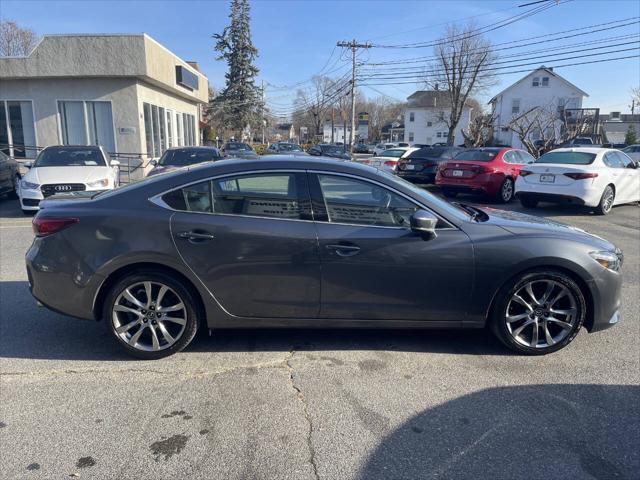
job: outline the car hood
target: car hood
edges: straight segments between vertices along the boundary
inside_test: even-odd
[[[607,250],[611,251],[615,250],[615,246],[610,242],[585,230],[552,220],[522,213],[482,207],[482,210],[488,214],[489,218],[485,223],[498,226],[511,233],[519,235],[532,235],[562,237],[591,245],[600,250]]]
[[[113,176],[111,167],[103,166],[75,166],[73,167],[39,167],[31,168],[24,177],[26,181],[39,184],[72,183],[88,183]]]

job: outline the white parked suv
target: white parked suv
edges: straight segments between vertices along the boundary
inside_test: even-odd
[[[521,169],[515,185],[516,194],[524,207],[535,208],[539,201],[548,201],[558,203],[570,203],[592,207],[600,214],[608,214],[614,205],[640,201],[640,171],[636,162],[620,151],[612,149],[589,147],[563,148],[551,151],[543,155],[534,162]]]
[[[119,162],[115,160],[110,160],[108,155],[101,146],[50,146],[41,151],[33,164],[29,162],[25,163],[29,170],[20,182],[19,197],[22,210],[26,214],[39,210],[40,201],[52,195],[86,191],[98,191],[114,189],[119,183]]]

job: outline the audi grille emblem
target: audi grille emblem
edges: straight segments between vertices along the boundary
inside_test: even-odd
[[[72,187],[69,185],[57,185],[55,188],[56,191],[68,191],[72,190]]]

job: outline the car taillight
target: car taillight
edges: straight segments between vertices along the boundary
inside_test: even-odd
[[[397,163],[398,162],[389,160],[384,162],[384,165],[387,166],[393,167],[396,166]]]
[[[486,166],[478,165],[473,165],[471,170],[475,173],[491,173],[495,170],[494,169]]]
[[[33,220],[32,223],[34,234],[39,237],[50,235],[79,222],[79,218],[49,218],[36,216]]]
[[[520,170],[519,175],[523,177],[525,177],[532,174],[534,173],[532,171],[524,170]]]
[[[570,172],[572,173],[564,173],[564,175],[575,180],[587,179],[592,178],[596,178],[598,175],[598,173],[575,172],[574,172]]]

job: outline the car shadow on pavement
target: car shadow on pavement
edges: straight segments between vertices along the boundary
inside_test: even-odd
[[[637,478],[640,471],[640,387],[633,385],[573,385],[559,384],[491,388],[466,395],[420,413],[387,435],[368,457],[359,473],[359,478],[370,480],[381,479],[447,478],[466,479],[488,478],[495,479],[558,479],[562,478],[629,479]]]
[[[413,330],[379,329],[229,329],[213,330],[210,337],[206,328],[201,328],[192,343],[184,350],[185,354],[199,352],[241,352],[361,350],[378,350],[459,354],[463,355],[510,355],[509,351],[502,347],[489,332],[482,330]],[[0,303],[2,307],[0,318],[0,357],[9,358],[72,360],[131,360],[110,337],[103,325],[98,322],[76,319],[52,312],[45,308],[39,308],[29,291],[27,282],[0,282]]]

